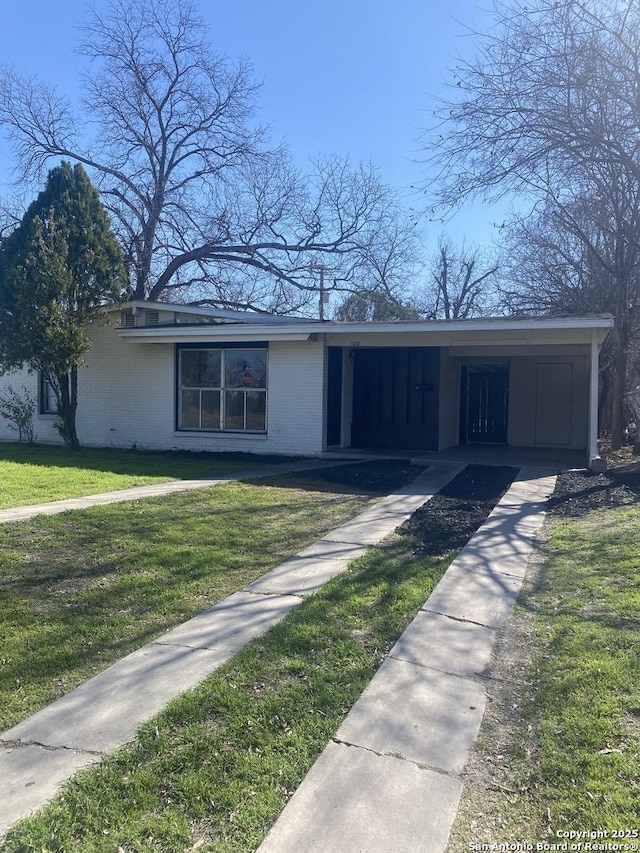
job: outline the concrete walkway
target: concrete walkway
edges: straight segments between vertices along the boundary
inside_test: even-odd
[[[160,496],[197,489],[208,488],[222,484],[243,480],[251,480],[270,477],[282,474],[299,472],[345,464],[350,464],[361,460],[344,458],[339,460],[324,460],[312,459],[300,460],[239,471],[229,475],[216,478],[206,478],[190,480],[178,480],[128,488],[105,493],[100,493],[78,498],[67,499],[0,510],[0,524],[30,519],[38,515],[52,515],[61,514],[67,511],[86,509],[96,506]]]
[[[483,717],[493,644],[498,630],[512,612],[543,517],[545,504],[555,485],[555,476],[536,469],[523,468],[513,485],[447,571],[434,591],[395,646],[304,780],[259,849],[259,853],[336,853],[420,853],[441,853],[446,847],[463,787],[463,772]]]
[[[331,578],[344,571],[350,561],[384,538],[466,466],[450,462],[437,462],[411,484],[390,495],[260,579],[130,655],[13,728],[0,734],[0,835],[18,820],[41,806],[55,794],[59,784],[78,771],[134,739],[138,727],[165,706],[171,699],[197,684],[234,655],[242,647],[265,632]],[[159,493],[156,486],[152,492],[136,493],[136,498]],[[286,465],[279,465],[276,472],[284,472]],[[177,488],[179,484],[168,484],[166,489]],[[205,484],[196,480],[196,488]]]

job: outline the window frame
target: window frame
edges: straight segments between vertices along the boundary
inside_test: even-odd
[[[58,405],[52,385],[42,372],[38,372],[38,414],[41,416],[53,417],[58,415]]]
[[[174,428],[176,432],[211,433],[219,433],[241,435],[266,435],[268,428],[269,361],[269,349],[267,341],[253,342],[197,343],[177,344],[175,351],[175,417]],[[258,350],[264,352],[265,364],[265,381],[264,388],[240,387],[226,384],[226,354],[239,350]],[[215,387],[195,386],[182,387],[181,362],[182,353],[192,351],[220,351],[220,385]],[[219,427],[182,426],[182,390],[199,391],[199,419],[202,424],[202,393],[207,391],[219,393]],[[257,429],[247,428],[247,397],[250,392],[259,392],[264,398],[264,427]],[[228,392],[239,392],[243,394],[243,427],[231,428],[225,426],[226,419],[227,397]]]

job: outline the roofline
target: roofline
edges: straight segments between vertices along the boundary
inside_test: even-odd
[[[434,319],[414,321],[341,321],[274,315],[267,312],[248,312],[230,309],[196,306],[180,303],[133,299],[126,302],[108,307],[107,312],[118,312],[128,308],[144,308],[233,320],[236,324],[251,323],[252,318],[260,319],[262,329],[279,328],[285,324],[290,328],[294,325],[301,330],[312,329],[314,334],[320,331],[331,333],[342,331],[359,333],[397,331],[401,330],[407,332],[437,330],[456,331],[468,330],[475,331],[490,330],[498,327],[502,330],[518,329],[593,328],[608,329],[613,327],[614,319],[611,314],[563,315],[548,317],[525,316],[485,317],[458,319]],[[146,327],[137,327],[135,331],[139,332]],[[274,321],[270,324],[266,318],[270,318]]]
[[[474,318],[452,320],[390,321],[344,322],[328,321],[323,324],[322,330],[326,332],[336,332],[343,331],[363,333],[372,332],[402,331],[407,332],[430,331],[448,331],[452,332],[463,331],[520,330],[575,328],[593,329],[608,329],[614,326],[614,318],[611,314],[551,317],[508,317]]]
[[[133,299],[125,302],[112,305],[106,309],[108,313],[116,313],[129,309],[139,309],[156,310],[193,315],[214,319],[220,318],[241,323],[259,320],[262,324],[271,318],[275,324],[289,324],[297,322],[309,322],[318,324],[322,321],[285,315],[275,315],[268,312],[252,311],[244,311],[237,309],[208,307],[191,305],[183,303],[172,303],[160,301]]]
[[[192,337],[214,334],[219,337],[229,334],[243,338],[257,333],[263,339],[295,335],[299,341],[311,335],[343,333],[362,335],[389,333],[462,332],[521,331],[575,329],[594,329],[607,330],[613,327],[614,321],[611,315],[584,316],[548,318],[482,318],[454,320],[340,322],[332,321],[318,322],[303,320],[285,324],[264,322],[258,324],[236,322],[225,324],[186,326],[182,327],[150,326],[118,329],[119,333],[124,337],[158,338],[179,332],[181,336]]]
[[[224,340],[267,341],[271,340],[286,341],[306,341],[318,334],[318,328],[301,330],[297,328],[293,329],[285,325],[277,326],[259,324],[221,323],[183,326],[179,325],[163,326],[164,325],[127,328],[123,327],[116,330],[121,338],[136,340],[143,339],[148,342],[169,343],[178,343],[193,340]]]

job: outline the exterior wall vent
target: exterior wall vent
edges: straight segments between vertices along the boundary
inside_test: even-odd
[[[157,310],[146,310],[146,321],[148,325],[158,325],[160,321],[160,312]]]
[[[126,309],[121,311],[121,326],[125,328],[130,328],[135,326],[135,318],[132,309]]]

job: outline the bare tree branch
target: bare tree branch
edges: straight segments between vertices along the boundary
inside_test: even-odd
[[[439,237],[438,248],[431,261],[428,273],[429,281],[425,294],[420,297],[420,311],[430,319],[462,319],[485,314],[495,300],[495,278],[498,268],[497,263],[478,248],[469,248],[463,244],[459,247],[445,234]]]
[[[309,175],[296,170],[286,149],[271,145],[265,130],[254,122],[259,90],[246,63],[233,63],[211,51],[205,26],[190,0],[113,0],[103,13],[95,9],[83,27],[79,52],[88,60],[79,120],[70,103],[51,87],[7,70],[0,77],[0,121],[11,139],[22,174],[35,175],[53,159],[65,158],[84,164],[102,193],[125,252],[134,297],[160,299],[177,290],[201,292],[208,281],[210,295],[225,298],[231,274],[236,286],[255,294],[255,273],[270,278],[276,297],[265,301],[282,309],[301,304],[294,291],[313,289],[312,257],[330,257],[338,280],[355,288],[398,286],[416,245],[400,234],[399,211],[392,194],[370,166],[351,167],[347,159],[329,158],[316,162]]]
[[[522,249],[532,265],[531,275],[538,278],[538,294],[517,282],[506,302],[517,306],[520,296],[532,306],[575,305],[592,294],[585,278],[598,285],[617,321],[614,335],[616,345],[611,418],[614,447],[622,441],[622,417],[627,369],[626,357],[630,333],[630,294],[637,278],[640,193],[640,4],[635,0],[512,0],[508,3],[497,0],[494,26],[487,34],[476,34],[477,54],[453,69],[452,96],[438,111],[433,125],[423,140],[431,146],[429,161],[438,176],[429,188],[436,206],[452,207],[477,193],[493,199],[507,193],[525,192],[533,207],[533,232],[520,231],[522,239],[538,238],[531,248],[545,257],[549,281],[539,281],[541,257]]]

